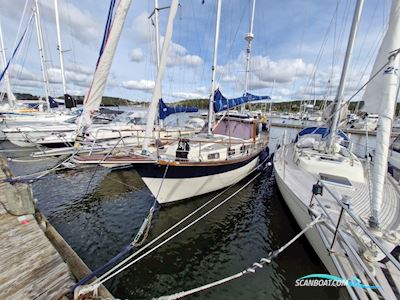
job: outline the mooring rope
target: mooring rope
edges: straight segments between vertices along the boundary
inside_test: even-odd
[[[168,238],[152,248],[134,260],[130,261],[139,254],[143,252],[152,245],[166,235],[211,203],[236,184],[235,182],[229,186],[191,213],[189,214],[158,236],[129,256],[99,277],[90,284],[86,286],[82,286],[82,284],[77,284],[73,287],[74,297],[90,292],[96,291],[100,285],[107,281],[148,255],[180,234],[195,224],[228,201],[254,181],[257,178],[263,173],[259,172],[245,184],[228,197],[221,201],[215,206]],[[251,170],[250,169],[249,175],[255,171],[259,170],[259,166],[267,162],[271,157],[271,155],[266,157],[263,161]],[[266,165],[262,171],[266,169]]]
[[[171,295],[163,296],[152,299],[159,300],[173,300],[178,299],[200,292],[237,279],[247,275],[255,273],[258,269],[262,269],[265,265],[269,265],[272,261],[274,259],[287,248],[297,240],[310,229],[316,224],[321,221],[321,214],[311,222],[301,231],[294,237],[290,240],[283,246],[277,250],[270,252],[267,258],[261,258],[258,262],[254,262],[250,267],[238,273],[193,289],[186,291],[179,292]]]
[[[77,288],[85,284],[94,278],[104,273],[108,269],[123,258],[125,256],[133,249],[136,247],[140,247],[146,240],[148,236],[151,227],[151,223],[155,209],[157,205],[157,198],[161,190],[162,186],[167,174],[169,164],[167,164],[157,195],[154,199],[153,203],[150,209],[148,214],[144,220],[137,233],[134,239],[131,243],[127,245],[115,256],[105,264],[83,278],[72,287],[71,291],[73,291]]]

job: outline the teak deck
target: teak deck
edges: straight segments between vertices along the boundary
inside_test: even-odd
[[[27,194],[31,193],[31,186],[27,187],[26,199],[17,193],[13,185],[2,181],[7,175],[11,177],[11,173],[4,158],[0,156],[0,200],[7,210],[0,204],[0,300],[38,300],[69,299],[64,296],[75,283],[75,278],[80,279],[92,272],[90,270],[40,212],[36,212],[36,217],[32,214],[23,215],[24,220],[7,212],[10,208],[10,204],[17,203],[21,198],[33,212],[31,197]],[[98,295],[105,299],[115,299],[104,286],[100,286]],[[90,296],[84,299],[93,299]]]
[[[21,224],[16,217],[10,215],[1,208],[0,215],[0,237],[1,241],[0,256],[0,264],[1,268],[0,277],[0,299],[59,299],[75,282],[71,274],[67,265],[47,238],[34,217],[31,214],[27,224]],[[0,194],[0,199],[2,199],[2,194]]]

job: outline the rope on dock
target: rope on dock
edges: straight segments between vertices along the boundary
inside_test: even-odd
[[[107,281],[142,259],[159,248],[185,231],[224,204],[236,195],[249,185],[263,173],[259,172],[257,174],[232,194],[220,202],[212,208],[175,233],[140,256],[135,259],[134,258],[176,228],[207,206],[222,195],[236,184],[235,182],[229,186],[198,208],[176,223],[168,229],[129,256],[109,270],[88,285],[77,284],[73,287],[74,299],[78,299],[79,296],[95,291],[103,283]],[[271,155],[266,157],[263,161],[249,172],[249,175],[256,171],[259,171],[259,166],[264,164],[271,159]],[[271,165],[267,163],[261,171],[263,171]],[[129,246],[133,247],[133,242]],[[111,266],[107,262],[107,267]],[[145,220],[141,228],[144,226]],[[101,268],[103,272],[105,270]]]
[[[265,265],[269,265],[272,261],[274,259],[288,247],[298,239],[316,224],[319,222],[322,222],[321,215],[320,215],[311,222],[300,232],[283,246],[277,250],[270,252],[267,258],[261,258],[258,262],[254,262],[250,267],[238,273],[210,283],[187,291],[180,292],[170,295],[163,296],[153,299],[158,300],[173,300],[185,297],[214,287],[220,285],[224,284],[242,277],[245,275],[254,274],[258,269],[262,269]]]

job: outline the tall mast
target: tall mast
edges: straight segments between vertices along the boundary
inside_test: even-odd
[[[4,76],[6,86],[7,96],[10,107],[14,107],[16,99],[11,89],[10,78],[9,80],[8,72],[6,72]],[[3,37],[1,23],[0,25],[0,43],[2,55],[1,54],[2,64],[3,68],[5,68],[7,64],[7,62],[5,50]]]
[[[274,90],[275,85],[275,81],[274,79],[273,84],[271,90],[271,97],[269,109],[269,114],[271,114],[272,108],[272,104],[273,100],[272,99],[274,98],[272,98]]]
[[[245,40],[247,41],[246,56],[246,68],[245,75],[244,90],[244,94],[247,93],[248,89],[250,71],[250,67],[251,57],[250,58],[251,52],[251,48],[252,42],[254,38],[253,29],[254,22],[255,10],[256,0],[253,0],[252,8],[252,12],[250,22],[250,26],[249,31],[245,36]]]
[[[57,35],[57,43],[58,41],[57,49],[59,53],[60,64],[63,90],[64,95],[67,94],[66,84],[65,73],[64,64],[63,51],[61,41],[60,22],[59,17],[58,4],[58,0],[54,0],[55,12],[56,21]]]
[[[49,88],[48,75],[46,65],[46,63],[44,45],[41,27],[40,16],[39,4],[38,0],[35,0],[34,12],[37,35],[37,38],[40,56],[42,73],[44,85],[45,95],[47,105],[47,109],[50,109],[49,98]]]
[[[167,62],[167,58],[169,46],[172,38],[174,20],[178,9],[179,0],[172,0],[164,39],[161,53],[160,62],[155,83],[155,86],[153,91],[152,100],[150,104],[146,126],[145,138],[143,142],[142,151],[144,153],[148,153],[148,148],[149,142],[153,132],[159,99],[161,98],[161,86],[163,77]]]
[[[341,112],[341,107],[343,99],[344,89],[349,65],[352,54],[354,44],[356,37],[356,35],[360,21],[361,14],[363,6],[364,0],[357,0],[357,2],[354,14],[349,38],[346,53],[344,62],[337,94],[335,98],[334,112],[334,116],[330,128],[330,132],[329,139],[328,148],[331,149],[335,138]]]
[[[158,0],[154,0],[154,7],[155,25],[155,30],[156,56],[157,69],[159,68],[160,64],[160,42],[159,23],[159,11]]]
[[[216,27],[215,33],[214,46],[213,62],[212,69],[211,92],[209,104],[208,121],[208,135],[211,135],[214,121],[214,115],[213,110],[214,102],[215,86],[216,72],[218,53],[219,32],[220,30],[220,20],[221,14],[222,0],[218,0],[217,3]]]

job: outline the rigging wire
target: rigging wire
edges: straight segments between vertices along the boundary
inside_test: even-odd
[[[100,276],[88,286],[84,286],[80,287],[83,292],[86,292],[94,290],[104,282],[110,279],[141,259],[157,249],[183,232],[215,210],[240,192],[263,173],[259,171],[256,175],[240,188],[209,210],[177,232],[149,250],[134,260],[130,261],[136,256],[144,251],[156,242],[199,212],[234,186],[234,183],[227,187],[198,208],[186,216],[138,250],[129,256],[109,270]],[[260,165],[264,165],[270,158],[270,156],[264,159],[260,164],[251,170],[250,169],[249,175],[258,170],[259,170]],[[263,170],[265,170],[268,166],[267,164]],[[75,290],[76,294],[80,291]]]

